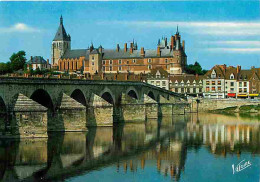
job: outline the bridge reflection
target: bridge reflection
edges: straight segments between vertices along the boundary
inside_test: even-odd
[[[56,179],[63,180],[75,176],[82,175],[101,168],[112,165],[116,166],[115,172],[130,172],[134,173],[147,167],[152,167],[157,169],[158,173],[173,179],[178,180],[185,169],[185,163],[187,156],[187,150],[191,149],[199,150],[204,145],[214,155],[226,156],[227,153],[232,153],[239,155],[244,152],[249,152],[253,154],[260,154],[260,128],[258,123],[237,123],[227,122],[226,115],[222,120],[218,115],[218,122],[215,122],[213,117],[208,115],[196,117],[198,115],[185,115],[160,121],[154,120],[141,124],[133,124],[117,125],[113,127],[91,127],[88,132],[84,132],[50,133],[48,139],[24,139],[19,141],[11,140],[1,140],[0,147],[0,177],[2,181],[29,181],[52,180]],[[228,121],[236,120],[238,119],[230,117]]]

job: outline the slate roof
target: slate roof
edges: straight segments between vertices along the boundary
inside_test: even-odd
[[[129,48],[127,52],[126,52],[122,49],[121,49],[118,51],[114,49],[102,49],[103,59],[125,59],[132,58],[130,59],[137,58],[143,58],[141,55],[141,50],[133,50],[133,52],[131,55],[130,50]],[[66,59],[71,58],[78,58],[84,56],[88,61],[90,52],[89,49],[76,49],[74,50],[67,50],[65,53],[62,57],[63,59],[66,58]],[[145,50],[145,58],[154,58],[158,57],[157,54],[157,50]],[[161,56],[159,57],[173,57],[173,51],[172,51],[169,49],[161,49]],[[91,54],[95,53],[99,53],[98,49],[94,49],[91,53]]]
[[[55,36],[53,40],[54,41],[70,41],[71,39],[70,35],[67,34],[62,22],[61,22],[59,26]]]
[[[83,57],[83,56],[87,58],[88,60],[89,50],[87,49],[76,49],[72,50],[67,50],[63,56],[62,57],[62,58],[66,58],[66,59],[70,58],[70,59],[74,58],[73,59],[81,57]]]
[[[27,64],[47,64],[47,61],[41,56],[35,56],[31,58],[32,59],[28,61]]]

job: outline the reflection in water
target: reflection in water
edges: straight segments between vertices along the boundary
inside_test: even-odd
[[[143,175],[141,181],[150,181],[149,177],[152,173],[154,180],[169,180],[186,181],[194,178],[189,178],[192,170],[197,173],[199,168],[196,163],[192,162],[194,156],[199,159],[201,156],[203,161],[210,162],[210,156],[214,156],[229,159],[234,153],[237,158],[235,162],[242,156],[248,154],[253,154],[255,159],[258,163],[253,161],[259,169],[260,126],[258,122],[246,122],[242,119],[235,122],[238,119],[227,116],[206,114],[204,115],[176,116],[161,120],[148,120],[147,123],[118,125],[113,127],[97,127],[89,128],[87,132],[70,132],[66,133],[58,132],[49,134],[49,139],[24,139],[20,141],[10,140],[0,140],[0,177],[1,181],[18,181],[63,180],[69,179],[73,181],[95,179],[96,173],[101,172],[108,175],[104,180],[111,181],[119,180],[122,176],[132,182],[133,177]],[[202,180],[204,175],[210,174],[210,168],[207,168],[208,172],[199,176]],[[222,171],[228,175],[231,175],[231,171]],[[222,169],[213,165],[212,164],[211,168]],[[221,165],[225,166],[225,160]],[[99,176],[100,182],[103,176]],[[132,174],[135,176],[128,176]]]

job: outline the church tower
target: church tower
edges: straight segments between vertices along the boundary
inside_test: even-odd
[[[58,28],[57,32],[52,42],[52,61],[52,65],[54,66],[58,66],[58,60],[63,56],[66,51],[71,49],[71,38],[69,34],[67,34],[65,29],[63,25],[63,19],[61,15],[60,20],[60,24]]]

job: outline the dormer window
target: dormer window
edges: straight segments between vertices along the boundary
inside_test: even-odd
[[[211,74],[211,78],[216,78],[217,74],[216,76],[216,73],[214,69]]]
[[[233,72],[230,76],[230,79],[234,79],[234,75]]]
[[[148,59],[148,63],[151,63],[151,59]]]
[[[112,64],[112,60],[109,60],[109,64]]]
[[[133,59],[133,63],[136,63],[136,59]]]
[[[168,63],[168,61],[169,60],[165,59],[165,63]]]

